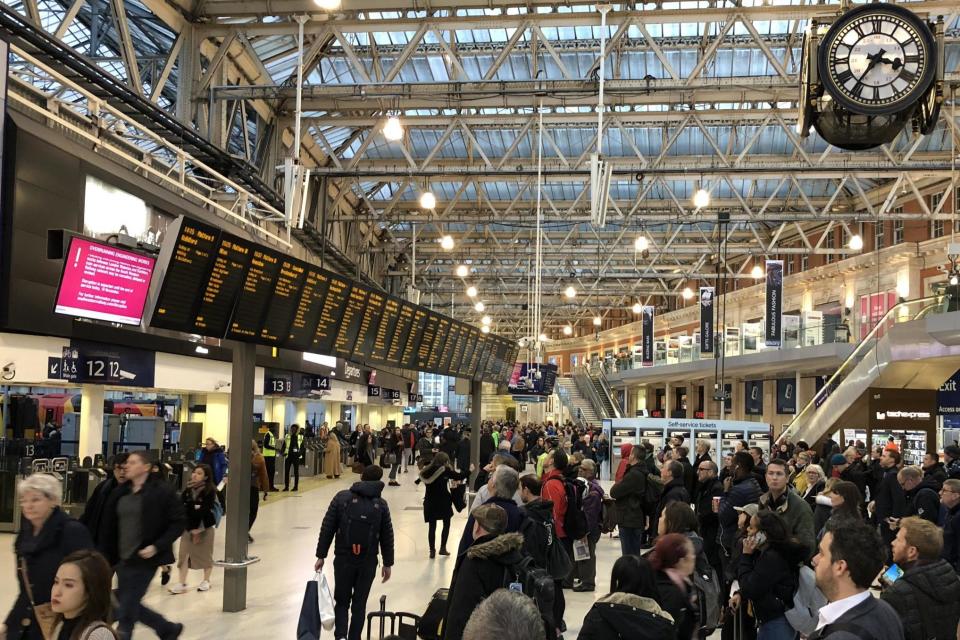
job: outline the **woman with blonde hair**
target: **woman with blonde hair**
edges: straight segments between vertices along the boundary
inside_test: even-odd
[[[339,478],[341,474],[341,452],[339,439],[335,433],[331,433],[327,427],[322,427],[319,435],[321,442],[324,446],[323,468],[328,479]]]
[[[804,468],[802,473],[805,479],[805,484],[803,490],[797,487],[798,494],[810,505],[811,509],[816,509],[816,497],[825,489],[826,483],[826,475],[822,467],[817,464],[809,464]]]

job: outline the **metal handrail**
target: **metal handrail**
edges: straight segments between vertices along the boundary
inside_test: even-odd
[[[912,305],[923,304],[922,309],[908,319],[913,320],[922,318],[931,310],[941,306],[949,299],[949,294],[941,294],[898,303],[889,309],[878,321],[871,330],[837,369],[834,373],[789,424],[780,437],[778,441],[786,441],[799,425],[801,420],[817,408],[826,397],[845,379],[848,369],[858,364],[875,345],[878,340],[877,335],[887,324],[889,320],[893,319],[895,324],[902,311]]]
[[[601,386],[609,401],[614,413],[613,418],[623,418],[624,416],[619,405],[614,396],[611,388],[602,369],[601,369],[598,376]]]
[[[598,416],[602,419],[607,419],[611,418],[605,406],[593,385],[590,375],[585,371],[575,371],[574,376],[575,383],[580,392],[585,396],[593,407]]]

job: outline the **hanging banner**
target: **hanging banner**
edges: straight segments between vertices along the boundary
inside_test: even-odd
[[[700,287],[699,291],[700,309],[700,349],[701,353],[714,353],[714,325],[713,321],[714,299],[714,287]]]
[[[652,366],[654,361],[654,320],[655,306],[643,306],[642,311],[642,364],[645,366]]]
[[[745,381],[745,415],[763,415],[763,380],[756,380],[754,381]]]
[[[782,299],[782,291],[784,262],[780,260],[766,260],[766,302],[765,325],[765,342],[767,346],[780,347],[782,338],[782,314],[783,310]]]

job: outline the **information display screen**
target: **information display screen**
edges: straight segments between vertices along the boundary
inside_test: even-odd
[[[140,325],[156,259],[113,246],[95,242],[79,237],[72,237],[64,261],[64,267],[56,300],[55,313],[133,325]]]
[[[433,346],[439,337],[439,324],[440,318],[434,313],[427,311],[427,315],[418,348],[417,365],[418,370],[429,372],[436,372],[436,360],[439,358],[434,359],[434,351]]]
[[[403,364],[406,368],[422,370],[421,363],[425,366],[429,353],[432,337],[428,340],[425,334],[430,315],[428,311],[420,307],[414,307],[414,316],[412,320],[408,339],[401,358]]]
[[[328,354],[332,353],[337,334],[339,323],[346,307],[351,286],[348,280],[337,275],[331,274],[325,274],[328,281],[326,297],[319,320],[316,325],[312,351],[317,353]]]
[[[398,338],[395,333],[401,310],[401,300],[391,296],[385,296],[382,311],[379,317],[372,347],[368,356],[368,361],[375,364],[381,364],[387,362],[393,342]],[[388,363],[394,366],[399,366],[399,360]]]
[[[275,294],[281,266],[281,257],[274,252],[261,248],[253,249],[243,286],[237,299],[228,334],[228,338],[245,341],[259,341],[261,329],[268,306]]]
[[[445,375],[455,375],[457,365],[459,357],[462,357],[462,351],[457,352],[457,347],[461,334],[461,324],[455,321],[449,321],[449,328],[447,334],[447,340],[443,348],[438,366],[439,372]]]
[[[335,355],[346,358],[350,358],[359,333],[370,291],[359,283],[353,283],[347,298],[347,303],[339,320],[339,328],[334,345]]]
[[[329,278],[320,269],[310,266],[305,266],[304,281],[295,310],[293,318],[284,346],[291,349],[302,351],[313,351],[313,340],[323,309],[329,283]]]
[[[460,377],[471,378],[475,369],[476,363],[473,358],[479,345],[479,330],[473,327],[468,327],[466,341],[463,358],[459,370]]]
[[[161,284],[150,322],[151,326],[189,333],[194,332],[199,298],[210,276],[220,231],[214,227],[182,217],[167,232],[172,239],[161,254]],[[230,298],[225,315],[229,318],[234,302]],[[226,328],[226,324],[219,335],[211,332],[204,335],[223,338]]]
[[[369,291],[365,310],[362,314],[356,340],[354,345],[352,358],[357,361],[366,362],[370,357],[383,311],[385,300],[384,294],[374,291]]]
[[[235,304],[245,280],[253,250],[251,245],[229,234],[221,233],[217,241],[209,276],[203,286],[201,295],[194,318],[194,332],[204,335],[225,336]]]
[[[396,366],[406,366],[406,359],[409,354],[406,347],[412,343],[411,336],[412,326],[415,314],[415,306],[401,301],[398,318],[396,322],[386,360],[390,364]],[[415,351],[411,345],[410,353]]]
[[[436,330],[433,343],[430,349],[430,357],[427,364],[426,370],[435,373],[445,373],[445,371],[441,366],[444,356],[444,351],[451,332],[451,320],[443,316],[435,316],[437,320]]]
[[[480,342],[477,347],[477,351],[479,355],[477,359],[477,364],[474,368],[473,377],[474,380],[486,380],[486,365],[490,355],[491,351],[490,347],[491,343],[486,335],[481,335]]]
[[[307,266],[299,260],[289,258],[281,259],[279,271],[276,281],[275,290],[266,307],[266,314],[260,330],[260,338],[262,342],[269,344],[278,344],[285,343],[288,338],[290,328],[299,304],[301,292],[305,284]]]
[[[456,322],[457,328],[455,341],[451,337],[448,350],[452,352],[452,357],[448,368],[450,375],[457,376],[462,365],[467,343],[469,336],[469,326],[462,324]]]

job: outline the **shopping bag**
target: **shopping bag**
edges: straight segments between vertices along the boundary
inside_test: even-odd
[[[318,572],[319,582],[319,587],[318,600],[320,621],[323,628],[329,631],[333,629],[335,624],[335,620],[334,599],[332,591],[324,574]]]
[[[320,635],[321,621],[319,606],[319,586],[316,577],[307,582],[297,627],[297,640],[319,640]]]
[[[459,513],[466,508],[466,485],[462,483],[451,483],[450,492],[453,505]]]

